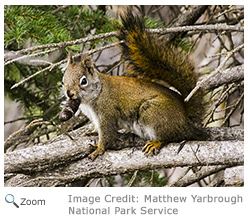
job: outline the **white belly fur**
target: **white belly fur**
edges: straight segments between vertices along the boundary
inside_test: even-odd
[[[92,108],[92,107],[86,104],[80,104],[80,106],[79,107],[83,114],[84,114],[90,119],[93,124],[95,129],[98,131],[99,131],[99,121],[98,117]]]
[[[127,129],[125,130],[133,133],[141,137],[142,138],[152,140],[156,140],[155,133],[152,127],[148,126],[143,126],[140,124],[136,122],[129,123],[127,122],[122,121],[124,120],[119,120],[118,122],[120,130],[121,129]]]
[[[148,126],[143,126],[140,124],[136,122],[129,123],[122,120],[119,120],[118,123],[119,129],[127,129],[125,130],[133,133],[141,137],[142,138],[150,140],[156,140],[155,133],[152,127]],[[86,104],[81,104],[79,107],[82,112],[91,120],[96,130],[99,131],[99,121],[98,117],[94,111],[92,107]]]

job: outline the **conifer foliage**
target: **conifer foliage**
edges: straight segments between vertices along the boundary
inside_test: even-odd
[[[83,6],[54,6],[30,5],[16,6],[12,5],[10,6],[5,6],[4,13],[4,36],[5,58],[5,63],[10,59],[17,58],[25,54],[15,53],[15,52],[29,47],[47,44],[65,42],[88,36],[92,34],[97,34],[109,32],[114,28],[110,19],[102,10],[91,10],[87,7]],[[45,120],[49,120],[55,116],[60,110],[59,105],[63,96],[61,86],[63,71],[59,68],[54,68],[49,71],[45,71],[23,84],[14,89],[10,89],[14,84],[27,77],[41,70],[53,62],[56,62],[66,58],[68,51],[79,52],[82,50],[81,45],[77,44],[64,48],[59,48],[53,53],[48,53],[41,57],[29,57],[10,64],[5,66],[4,74],[4,79],[5,95],[7,95],[13,100],[20,102],[24,108],[28,123],[34,119],[42,116]],[[87,48],[94,48],[99,45],[105,44],[105,41],[97,40],[83,46]],[[52,48],[46,48],[39,51],[44,53]],[[32,55],[32,52],[27,55]],[[36,54],[38,51],[34,51]]]
[[[78,174],[71,170],[82,168],[81,163],[75,164],[81,159],[85,159],[85,155],[78,151],[83,144],[82,132],[91,133],[91,125],[85,124],[89,121],[81,113],[77,113],[64,123],[59,120],[59,113],[63,107],[63,102],[66,98],[63,92],[62,80],[69,51],[77,60],[83,52],[89,55],[94,54],[95,67],[104,73],[112,75],[120,75],[125,74],[126,63],[120,50],[105,50],[119,45],[125,41],[117,38],[117,31],[120,27],[119,15],[126,7],[122,6],[102,5],[90,6],[66,5],[62,6],[54,5],[4,5],[4,95],[10,99],[19,103],[24,110],[24,114],[10,121],[5,120],[5,124],[12,124],[20,120],[24,121],[23,127],[9,135],[4,142],[4,150],[7,155],[11,154],[15,157],[5,164],[6,171],[5,182],[7,186],[38,186],[167,186],[187,186],[191,185],[206,186],[218,186],[227,185],[220,171],[230,168],[235,164],[229,160],[227,165],[207,165],[195,167],[189,165],[183,170],[174,162],[168,167],[152,163],[146,168],[142,165],[138,165],[141,160],[136,157],[136,164],[132,169],[125,167],[120,169],[116,172],[100,173],[99,168],[96,173],[91,174],[82,172]],[[233,127],[241,128],[235,133],[243,133],[244,127],[244,6],[229,5],[197,6],[178,5],[174,6],[137,5],[133,8],[139,11],[145,18],[146,29],[161,40],[163,38],[170,42],[187,56],[194,58],[197,73],[201,74],[203,79],[196,87],[202,86],[206,91],[206,98],[210,106],[203,121],[204,126]],[[52,159],[47,160],[47,153],[35,153],[37,144],[50,147],[60,141],[58,149],[54,147]],[[227,138],[222,128],[221,140],[235,140],[239,142],[239,147],[243,145],[243,137]],[[140,146],[140,139],[135,140],[133,135],[128,147]],[[19,155],[19,152],[28,147],[33,147],[30,154]],[[237,180],[232,183],[238,186],[244,185],[244,179],[240,180],[235,173]],[[94,142],[95,137],[86,135],[84,143]],[[61,146],[63,139],[67,139],[66,149],[62,153]],[[72,153],[72,148],[77,143],[77,153]],[[191,148],[196,158],[200,162],[196,154],[199,148],[199,144],[196,152]],[[29,162],[24,161],[25,156],[29,157]],[[40,160],[44,166],[36,164]],[[67,172],[66,166],[73,172]],[[244,169],[240,166],[239,173]],[[63,177],[58,177],[58,171]],[[127,147],[126,137],[124,141]]]

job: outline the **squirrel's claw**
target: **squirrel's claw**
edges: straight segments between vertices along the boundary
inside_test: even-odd
[[[93,135],[94,136],[98,135],[98,134],[97,130],[94,129],[93,131],[86,132],[81,136],[85,137],[88,136],[92,136]]]
[[[93,162],[99,154],[100,153],[96,152],[96,150],[93,152],[89,155],[88,154],[88,158],[90,158]]]
[[[157,141],[151,141],[153,142],[149,142],[143,147],[142,151],[146,153],[147,154],[154,154],[154,155],[158,154],[158,153],[160,150],[162,143],[163,142]]]
[[[103,154],[105,152],[105,148],[102,146],[104,145],[99,143],[98,145],[91,145],[97,147],[95,151],[88,155],[89,158],[93,161],[98,157],[96,156]]]

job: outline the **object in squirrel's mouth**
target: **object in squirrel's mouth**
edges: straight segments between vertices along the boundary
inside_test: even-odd
[[[59,114],[59,119],[62,121],[66,121],[70,119],[76,112],[78,109],[80,104],[80,100],[78,99],[73,100],[69,99],[68,99],[65,106]]]

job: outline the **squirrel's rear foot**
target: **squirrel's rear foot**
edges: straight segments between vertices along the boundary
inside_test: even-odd
[[[102,146],[101,148],[100,145],[93,145],[91,146],[96,146],[97,148],[95,151],[88,155],[88,156],[93,162],[95,160],[97,156],[102,154],[106,151],[105,150]]]
[[[161,148],[162,142],[160,141],[150,141],[152,142],[148,142],[143,148],[143,149],[141,150],[147,154],[154,154],[154,155],[158,154]]]

